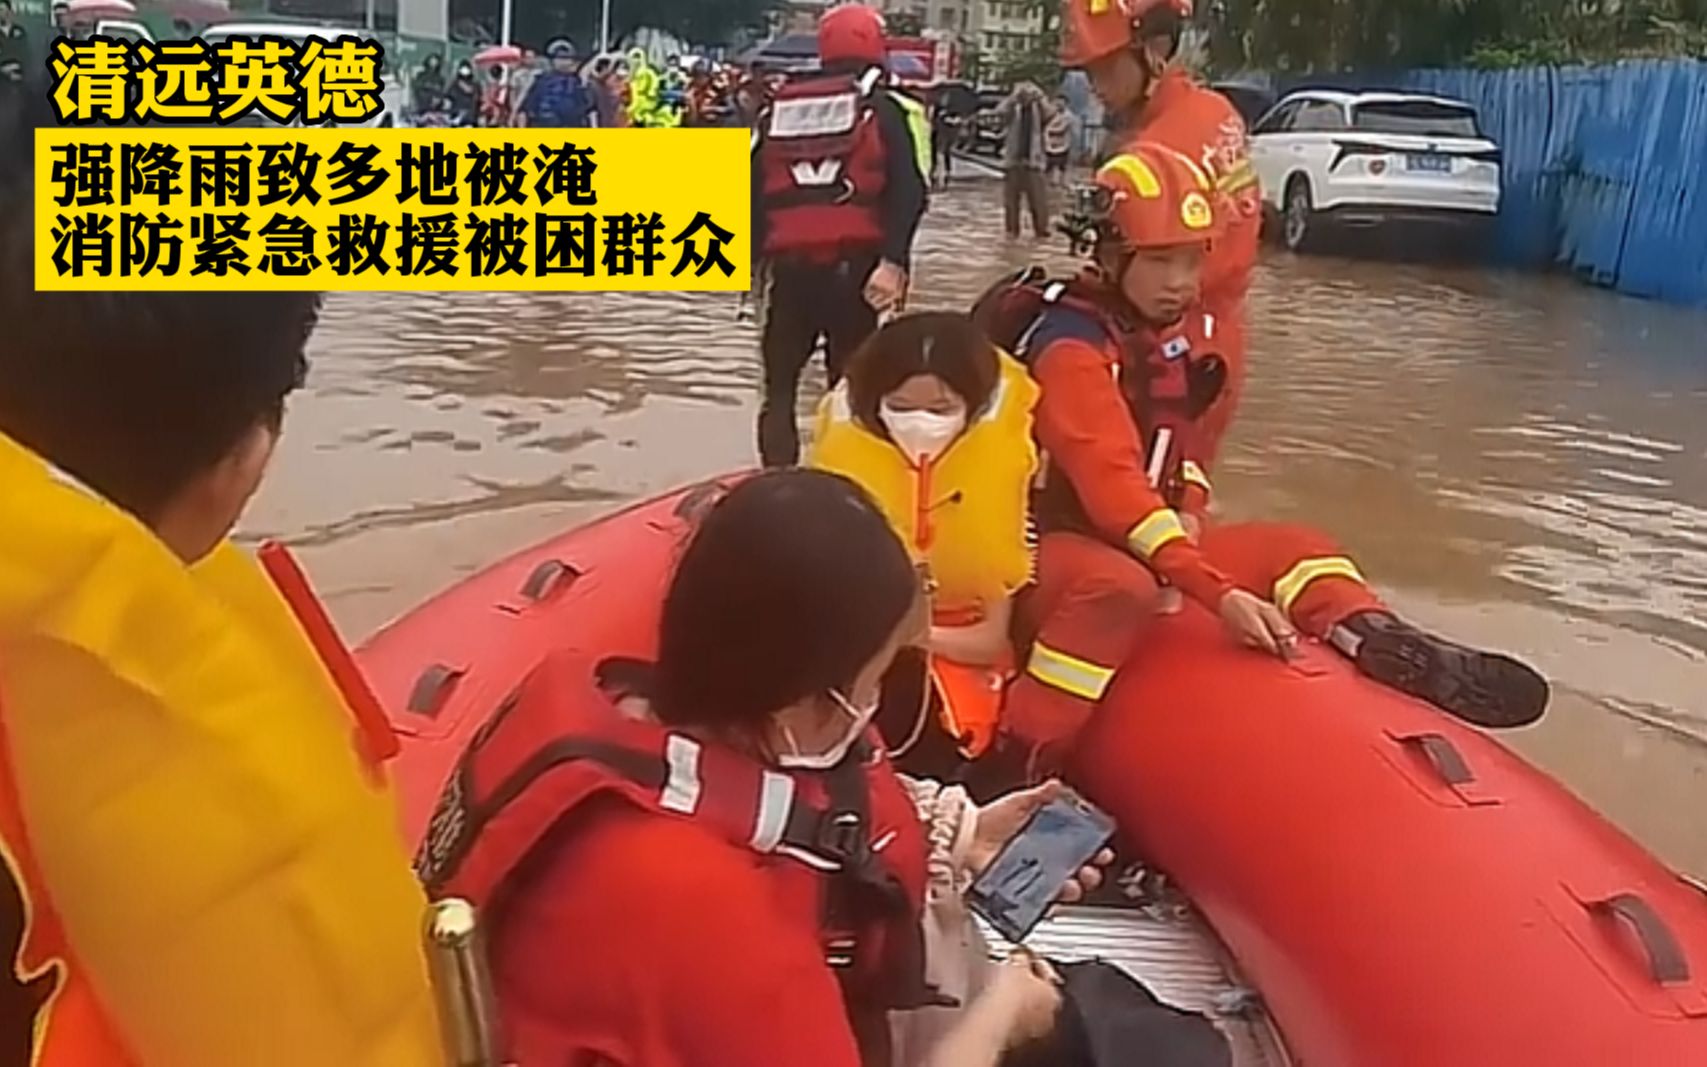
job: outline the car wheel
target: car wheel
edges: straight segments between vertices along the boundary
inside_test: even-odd
[[[1282,235],[1285,246],[1295,253],[1307,252],[1314,244],[1318,227],[1309,180],[1302,177],[1296,177],[1288,184],[1282,222]]]

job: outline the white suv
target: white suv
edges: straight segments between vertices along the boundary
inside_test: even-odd
[[[1283,242],[1295,252],[1308,249],[1328,223],[1369,228],[1391,222],[1484,223],[1499,212],[1501,156],[1498,146],[1480,131],[1476,109],[1462,101],[1415,94],[1302,91],[1287,96],[1256,124],[1251,134],[1252,158],[1264,191],[1265,208],[1280,220]]]

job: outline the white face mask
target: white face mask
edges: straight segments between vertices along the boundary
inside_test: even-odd
[[[813,770],[827,770],[835,767],[843,761],[853,746],[869,727],[880,709],[880,697],[874,697],[867,707],[857,707],[838,691],[830,690],[828,694],[837,707],[851,719],[848,731],[829,748],[819,753],[805,753],[801,751],[791,729],[784,723],[780,729],[793,751],[775,756],[778,766],[788,769]]]
[[[966,427],[966,416],[964,412],[949,415],[926,411],[899,411],[885,404],[880,406],[879,417],[897,446],[916,464],[939,457]]]

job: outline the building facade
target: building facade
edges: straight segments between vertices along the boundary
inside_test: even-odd
[[[1040,5],[1022,0],[977,0],[977,6],[980,10],[977,27],[976,46],[986,60],[994,60],[1008,53],[1028,51],[1035,46],[1044,29],[1044,12]]]
[[[978,53],[988,63],[1008,53],[1025,51],[1033,47],[1043,30],[1044,13],[1042,5],[1030,0],[867,0],[888,16],[903,15],[913,17],[926,32],[951,34],[960,40],[964,49]],[[782,8],[778,32],[811,32],[823,11],[843,0],[791,0]]]

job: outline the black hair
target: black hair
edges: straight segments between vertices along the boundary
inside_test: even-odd
[[[995,347],[968,315],[952,312],[921,312],[894,319],[868,338],[852,356],[847,374],[850,407],[855,417],[870,429],[881,430],[878,414],[882,398],[913,377],[927,374],[939,377],[965,401],[969,419],[974,418],[987,406],[999,382],[1000,368]]]
[[[1158,41],[1166,41],[1165,57],[1171,60],[1177,55],[1183,36],[1185,21],[1178,11],[1170,5],[1162,5],[1146,13],[1135,27],[1137,40],[1145,45]]]
[[[660,720],[673,725],[696,725],[747,734],[779,710],[830,689],[845,690],[886,644],[913,605],[918,580],[906,550],[877,507],[853,481],[827,472],[790,469],[763,473],[737,486],[707,513],[680,560],[663,603],[654,709]]]
[[[306,371],[304,347],[317,319],[321,296],[310,292],[38,292],[35,285],[34,128],[54,124],[44,86],[31,82],[0,95],[0,322],[7,324],[0,342],[0,433],[7,434],[146,523],[194,478],[224,459],[258,424],[279,424],[286,396],[301,385]]]

